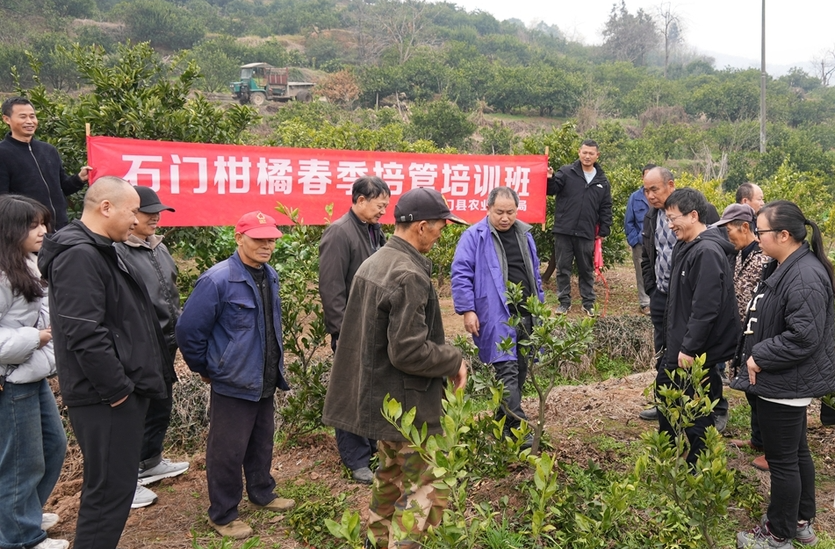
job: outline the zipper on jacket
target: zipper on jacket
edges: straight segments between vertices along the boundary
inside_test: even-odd
[[[37,168],[42,181],[46,189],[52,215],[54,222],[57,221],[57,213],[55,209],[54,204],[51,197],[51,192],[48,184],[46,181],[42,171],[36,157],[35,156],[31,146],[31,141],[27,143],[28,149],[34,161]]]

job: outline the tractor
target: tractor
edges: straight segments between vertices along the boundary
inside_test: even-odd
[[[252,63],[241,66],[240,80],[230,84],[233,95],[241,104],[251,103],[256,106],[262,106],[267,100],[278,101],[298,100],[307,102],[312,99],[311,89],[315,86],[315,83],[307,82],[295,82],[289,81],[289,67],[277,68],[265,63]]]

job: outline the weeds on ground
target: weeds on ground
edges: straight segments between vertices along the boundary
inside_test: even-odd
[[[228,537],[224,537],[219,540],[213,540],[207,545],[201,545],[192,535],[192,549],[235,549],[237,541]],[[261,545],[260,537],[256,536],[248,539],[240,546],[240,549],[258,549]]]
[[[288,533],[296,540],[308,546],[317,547],[326,547],[331,539],[328,533],[327,521],[332,521],[346,509],[346,494],[332,495],[328,486],[320,482],[307,482],[303,484],[298,484],[294,482],[287,482],[277,488],[282,497],[294,499],[297,504],[287,514],[285,521],[288,527]]]

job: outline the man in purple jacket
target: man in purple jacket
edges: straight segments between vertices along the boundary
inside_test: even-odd
[[[521,421],[527,419],[521,407],[522,388],[527,374],[527,363],[524,355],[518,352],[518,346],[509,353],[498,350],[497,344],[509,336],[516,342],[526,339],[532,328],[531,314],[522,305],[518,308],[523,320],[515,330],[506,324],[511,314],[517,314],[517,307],[507,303],[506,291],[508,282],[522,285],[524,299],[533,294],[544,301],[538,257],[529,225],[517,220],[519,197],[510,187],[499,187],[492,190],[488,197],[488,216],[466,230],[458,243],[452,266],[451,282],[454,307],[457,314],[463,315],[465,329],[472,335],[479,352],[479,358],[486,364],[492,364],[507,393],[496,418],[506,417],[504,435],[509,437],[511,428],[518,428]]]

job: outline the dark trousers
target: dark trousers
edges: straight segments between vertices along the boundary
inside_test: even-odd
[[[136,486],[137,465],[142,441],[143,426],[149,399],[131,394],[124,403],[114,408],[105,403],[68,408],[69,417],[84,459],[82,489],[74,545],[78,549],[114,549],[119,541],[129,513]]]
[[[684,430],[690,444],[690,449],[686,459],[689,464],[695,465],[698,455],[704,447],[704,437],[706,429],[714,424],[713,413],[703,417],[696,418],[693,425]],[[670,378],[664,367],[673,368],[666,359],[662,358],[661,367],[658,368],[656,380],[657,387],[670,386],[677,386]],[[712,391],[717,384],[721,387],[721,379],[716,368],[712,367],[707,370],[708,377],[706,381],[708,392],[713,400]],[[660,412],[658,416],[659,424],[659,432],[668,432],[671,441],[675,442],[675,434],[669,420]],[[685,388],[685,394],[692,397],[695,393],[693,386]],[[661,398],[656,389],[656,397],[660,402]]]
[[[820,419],[822,424],[828,426],[835,425],[835,409],[830,407],[825,404],[821,403],[821,408]]]
[[[510,434],[510,429],[519,427],[521,419],[528,419],[521,406],[523,387],[527,376],[528,364],[526,356],[517,344],[516,352],[517,360],[511,361],[496,362],[493,365],[497,379],[503,382],[505,396],[499,409],[496,414],[496,420],[506,417],[504,430],[505,434]],[[524,316],[516,330],[516,342],[527,340],[532,329],[532,316]]]
[[[210,506],[208,511],[209,517],[215,524],[224,525],[238,518],[238,506],[242,498],[243,486],[241,474],[243,468],[248,499],[257,505],[264,505],[276,498],[274,491],[276,484],[270,473],[275,429],[273,395],[255,402],[221,395],[212,390],[210,404],[210,423],[206,454],[206,469]]]
[[[151,469],[160,463],[162,459],[163,441],[169,425],[173,406],[172,381],[166,380],[167,398],[150,400],[148,411],[145,418],[144,435],[140,456],[139,469]]]
[[[574,260],[577,264],[579,288],[583,306],[589,308],[594,306],[596,298],[594,287],[595,275],[593,265],[594,239],[587,239],[555,233],[555,257],[556,263],[558,298],[561,305],[570,306],[571,302],[571,286],[570,281],[573,269]]]
[[[352,471],[366,467],[369,467],[371,457],[377,451],[377,440],[367,438],[339,429],[335,429],[336,439],[338,450],[343,464]]]
[[[667,300],[667,294],[655,289],[650,296],[650,315],[653,326],[653,332],[654,350],[657,354],[664,345],[664,317]]]
[[[807,443],[807,408],[803,406],[789,406],[760,399],[757,405],[758,419],[761,427],[766,459],[769,465],[771,481],[771,497],[767,513],[771,531],[779,538],[794,538],[797,520],[810,520],[816,516],[815,492],[815,469]]]
[[[757,411],[757,406],[760,398],[747,392],[746,397],[749,403],[751,412],[751,435],[750,440],[753,445],[762,448],[763,446],[762,434],[761,433]]]

